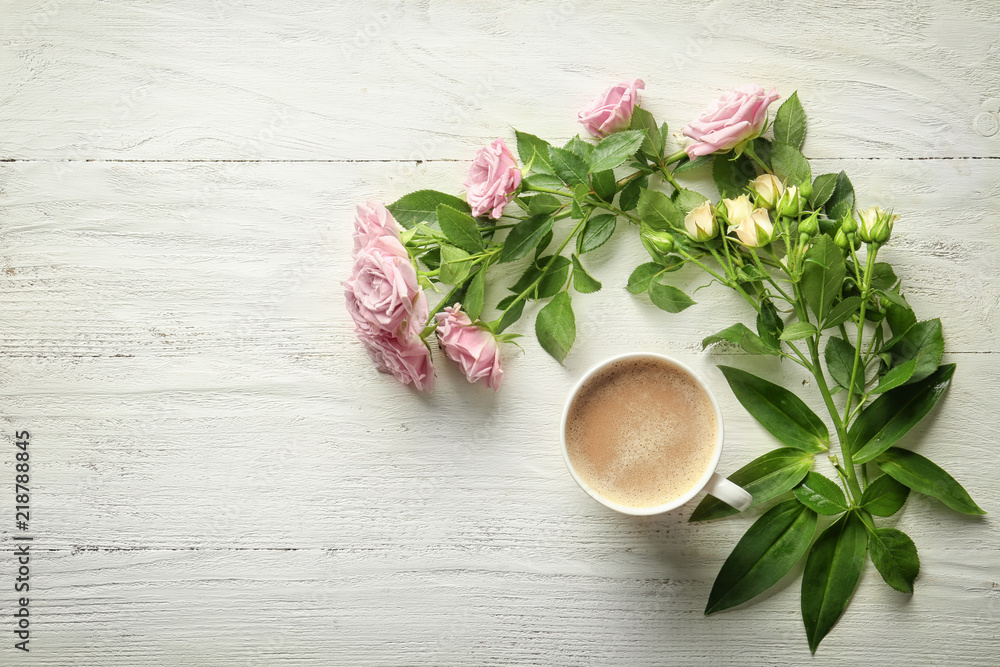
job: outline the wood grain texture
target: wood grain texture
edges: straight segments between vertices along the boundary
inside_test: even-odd
[[[0,2],[0,410],[3,480],[12,479],[14,430],[32,432],[33,629],[30,659],[12,650],[7,620],[0,621],[0,664],[68,665],[579,665],[994,664],[1000,603],[1000,539],[991,516],[1000,506],[994,445],[1000,437],[993,397],[1000,391],[1000,141],[975,122],[997,89],[998,16],[989,2],[840,2],[821,7],[733,2],[667,9],[656,3],[375,3],[294,6],[222,0],[212,3]],[[668,352],[704,373],[723,405],[729,437],[720,468],[726,473],[773,446],[773,439],[735,402],[715,364],[732,363],[789,386],[809,382],[799,368],[719,350],[701,353],[700,339],[748,315],[740,302],[716,286],[695,292],[699,305],[670,316],[623,290],[626,275],[645,253],[625,225],[589,264],[604,290],[575,299],[579,341],[562,367],[531,339],[506,353],[504,387],[496,396],[441,360],[434,395],[417,395],[374,371],[352,334],[339,283],[348,273],[352,207],[370,196],[386,202],[422,186],[460,193],[469,156],[484,140],[512,134],[509,124],[555,139],[575,134],[574,111],[600,88],[629,75],[647,79],[646,106],[678,127],[723,89],[749,79],[799,92],[811,121],[805,149],[815,173],[849,171],[862,205],[879,203],[903,215],[883,256],[895,265],[918,316],[941,316],[957,374],[948,395],[906,441],[953,473],[991,515],[971,520],[921,496],[890,522],[912,535],[923,568],[912,599],[889,589],[870,565],[849,611],[813,659],[807,651],[794,575],[758,602],[708,619],[701,614],[718,567],[754,516],[689,526],[690,506],[653,519],[618,516],[589,499],[565,472],[556,441],[562,398],[588,367],[611,354],[640,349]],[[8,589],[13,531],[9,518],[0,519],[0,589]],[[702,276],[681,272],[680,284],[693,293]],[[692,173],[690,187],[711,192],[705,174]],[[7,619],[13,594],[0,593],[0,615]],[[503,295],[502,282],[487,294],[491,305]],[[515,329],[531,333],[531,312]]]

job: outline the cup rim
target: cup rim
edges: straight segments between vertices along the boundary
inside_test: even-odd
[[[703,490],[715,473],[722,454],[724,439],[724,422],[720,406],[714,394],[701,376],[687,365],[677,359],[661,353],[637,351],[624,353],[610,357],[594,365],[575,383],[564,405],[560,426],[560,442],[564,462],[571,475],[578,485],[591,497],[607,507],[624,514],[636,516],[646,516],[664,513],[682,506]],[[588,485],[578,474],[569,456],[566,438],[566,428],[570,407],[582,388],[591,377],[611,364],[621,361],[638,358],[653,358],[667,363],[683,371],[697,383],[710,399],[716,418],[717,436],[711,462],[695,485],[683,494],[666,503],[647,507],[635,507],[621,504],[604,497]]]

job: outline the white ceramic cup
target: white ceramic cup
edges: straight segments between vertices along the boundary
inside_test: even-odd
[[[637,352],[619,355],[608,359],[591,368],[575,385],[565,404],[561,422],[561,441],[563,457],[569,471],[581,488],[595,500],[616,511],[631,515],[653,515],[673,510],[685,504],[703,490],[742,512],[752,503],[752,496],[744,489],[715,472],[722,453],[724,438],[724,422],[718,402],[710,389],[700,376],[684,364],[668,356],[656,353]],[[651,358],[665,362],[683,371],[695,381],[708,397],[713,407],[717,429],[717,437],[711,462],[695,485],[682,495],[664,504],[647,507],[634,507],[618,503],[603,496],[588,485],[577,472],[569,455],[566,440],[566,427],[571,405],[582,388],[595,374],[613,363],[625,360]]]

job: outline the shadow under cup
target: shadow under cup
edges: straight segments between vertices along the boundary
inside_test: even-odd
[[[597,501],[614,510],[631,515],[653,515],[676,509],[704,490],[741,511],[750,505],[752,498],[745,490],[715,472],[721,456],[724,438],[723,419],[719,405],[706,383],[686,365],[662,354],[639,352],[615,356],[594,366],[575,385],[565,404],[561,422],[561,443],[563,456],[570,473],[583,490]],[[673,389],[666,389],[664,395],[683,394],[677,398],[679,405],[693,405],[692,414],[676,414],[672,423],[691,425],[690,419],[697,419],[708,426],[714,415],[715,436],[714,443],[706,441],[690,446],[704,451],[694,452],[698,466],[691,470],[691,461],[682,461],[688,468],[684,481],[680,482],[672,471],[661,474],[665,485],[683,488],[675,493],[663,493],[666,499],[656,504],[629,504],[615,499],[593,487],[583,472],[590,465],[580,460],[575,462],[567,436],[568,426],[574,439],[591,428],[591,421],[583,422],[573,413],[582,411],[585,417],[592,415],[586,411],[591,394],[603,389],[602,384],[618,381],[616,374],[641,373],[645,373],[647,385],[666,383],[671,376],[675,378]],[[648,426],[649,418],[642,423],[634,416],[627,426],[615,426],[618,438],[608,438],[613,444],[597,446],[599,457],[609,465],[618,465],[619,460],[632,455],[632,434]],[[672,465],[663,463],[663,457],[671,456],[665,448],[662,454],[655,450],[644,452],[646,462],[620,473],[624,478],[655,477]],[[625,396],[620,396],[620,404],[604,396],[599,409],[612,415],[607,421],[619,422],[629,419],[629,411],[635,409]],[[647,428],[644,436],[636,436],[637,441],[648,441],[651,433]],[[574,404],[579,397],[585,402],[574,412]],[[641,389],[627,389],[639,395],[647,389],[645,384]],[[709,405],[698,396],[690,394],[700,390]],[[658,460],[649,461],[649,456],[657,456]],[[580,454],[576,454],[577,459],[587,458]]]

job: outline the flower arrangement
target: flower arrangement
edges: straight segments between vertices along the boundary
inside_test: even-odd
[[[668,281],[670,274],[691,265],[740,295],[752,310],[752,328],[741,321],[703,339],[703,347],[725,344],[800,365],[813,376],[834,430],[790,390],[735,367],[719,366],[738,400],[781,444],[729,476],[753,495],[752,507],[769,503],[726,559],[709,595],[706,615],[747,602],[776,583],[803,559],[801,613],[812,652],[845,611],[868,559],[892,588],[910,594],[920,569],[915,543],[900,530],[877,522],[900,511],[911,491],[927,495],[964,514],[985,514],[953,477],[921,454],[897,444],[930,411],[949,387],[956,365],[943,364],[943,328],[939,319],[918,321],[890,264],[878,260],[899,216],[876,206],[857,210],[855,190],[845,172],[814,175],[802,151],[807,119],[796,93],[787,98],[769,123],[768,108],[780,96],[753,84],[725,93],[681,131],[690,141],[680,150],[667,153],[668,128],[638,103],[645,84],[639,79],[609,88],[579,113],[578,119],[594,140],[575,137],[560,147],[528,133],[515,132],[519,162],[501,138],[478,151],[468,174],[466,199],[433,190],[414,191],[386,207],[374,202],[359,207],[355,221],[354,268],[344,290],[358,336],[378,369],[427,392],[434,386],[430,339],[474,381],[499,389],[503,378],[499,348],[517,335],[505,331],[521,318],[527,301],[545,301],[533,325],[540,345],[561,363],[575,342],[576,328],[571,295],[592,293],[603,287],[586,269],[582,257],[609,241],[619,222],[631,223],[650,258],[630,273],[625,288],[671,314],[695,305],[691,297]],[[488,271],[499,264],[523,263],[523,271],[487,320]],[[720,196],[716,203],[678,182],[694,170],[710,170]],[[709,495],[695,508],[690,521],[715,520],[738,512]],[[817,455],[829,457],[835,480],[812,470]],[[447,291],[432,310],[427,305],[426,289]]]

